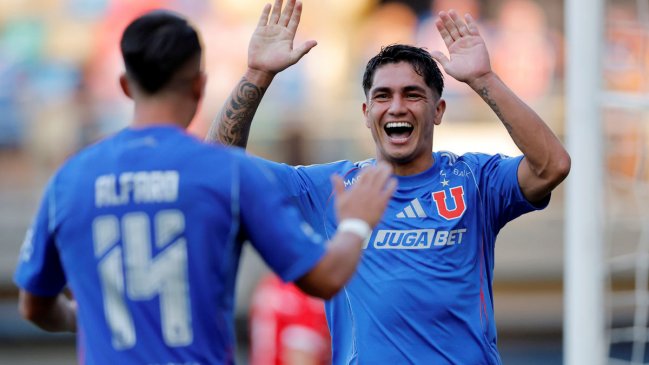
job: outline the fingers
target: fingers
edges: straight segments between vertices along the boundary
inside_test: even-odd
[[[373,177],[372,182],[372,186],[376,192],[376,197],[380,200],[385,201],[389,200],[397,186],[397,179],[392,176],[393,169],[390,165],[384,162],[379,162],[374,168],[372,172]]]
[[[341,220],[347,218],[357,218],[365,221],[373,227],[379,222],[397,186],[397,180],[391,176],[392,172],[392,167],[388,164],[384,162],[380,162],[375,166],[363,168],[358,176],[355,183],[346,191],[343,180],[341,176],[332,176],[333,187],[336,195],[336,205],[337,215]]]
[[[479,36],[480,34],[478,27],[476,22],[470,14],[465,14],[465,18],[468,28],[470,34],[472,35]]]
[[[287,27],[288,30],[293,34],[297,33],[297,28],[299,24],[301,18],[302,8],[302,4],[301,2],[297,2],[288,22]]]
[[[458,31],[460,37],[469,35],[469,30],[467,26],[457,13],[456,11],[452,10],[448,13],[455,26]]]
[[[293,51],[293,55],[295,62],[299,61],[300,59],[314,47],[318,44],[315,40],[310,40],[305,42],[301,45],[297,47],[295,47]]]
[[[359,181],[362,180],[362,184],[369,189],[374,190],[378,193],[384,190],[386,184],[392,173],[392,169],[390,165],[382,162],[373,167],[363,169],[359,175]]]
[[[275,24],[277,24],[279,20],[282,7],[282,0],[275,0],[275,2],[273,6],[272,11],[269,22],[270,25]]]
[[[333,175],[332,174],[331,179],[334,189],[334,191],[336,196],[340,196],[340,194],[344,193],[345,188],[344,187],[344,183],[342,177],[338,175]]]
[[[289,22],[293,17],[294,9],[296,5],[296,0],[288,0],[281,14],[278,24],[284,26],[288,26]]]
[[[479,35],[477,24],[469,14],[465,15],[466,22],[459,16],[455,10],[450,10],[448,13],[443,11],[437,13],[439,17],[435,24],[446,45],[449,46],[449,45],[465,36]]]
[[[440,66],[441,65],[444,70],[447,70],[447,66],[450,61],[448,57],[440,51],[431,51],[430,53],[432,58],[436,60]]]
[[[444,27],[454,41],[460,39],[461,35],[454,21],[449,14],[449,13],[443,11],[439,13],[440,20],[442,21]],[[452,10],[449,12],[453,12]],[[272,16],[271,19],[272,21]]]
[[[438,30],[444,42],[447,47],[448,48],[454,41],[453,37],[450,34],[446,28],[442,20],[438,18],[435,22],[436,27]]]
[[[387,202],[392,196],[397,187],[398,182],[396,178],[391,177],[387,182],[384,189],[380,192],[380,199]]]
[[[257,26],[260,27],[266,26],[268,23],[268,17],[270,13],[271,7],[271,5],[270,4],[266,4],[263,9],[259,19],[258,24]]]

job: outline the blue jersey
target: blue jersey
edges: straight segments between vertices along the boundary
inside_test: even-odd
[[[476,365],[501,363],[496,344],[492,291],[495,240],[498,232],[507,222],[526,212],[544,207],[550,199],[537,206],[530,204],[521,192],[517,179],[517,170],[522,157],[510,158],[501,155],[467,154],[459,157],[451,153],[435,152],[433,167],[414,176],[398,176],[398,187],[382,219],[367,242],[357,273],[341,292],[326,304],[327,319],[332,333],[333,364],[467,364]],[[320,234],[330,237],[336,231],[330,174],[342,174],[346,186],[354,184],[361,168],[375,161],[354,162],[344,161],[320,165],[292,167],[287,165],[267,162],[307,219]]]
[[[18,286],[37,296],[55,296],[68,284],[77,301],[79,361],[84,364],[232,364],[234,357],[233,303],[235,282],[242,242],[248,239],[273,270],[286,281],[296,280],[310,270],[324,254],[324,246],[277,187],[270,172],[238,150],[204,144],[175,127],[154,127],[142,129],[129,129],[84,150],[67,162],[50,181],[37,216],[23,246],[14,279]]]

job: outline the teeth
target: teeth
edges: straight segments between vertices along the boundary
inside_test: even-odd
[[[411,124],[407,122],[388,122],[385,127],[388,128],[394,128],[403,127],[412,128],[412,124]]]

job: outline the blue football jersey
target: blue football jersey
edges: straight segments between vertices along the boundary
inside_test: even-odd
[[[536,206],[529,203],[521,192],[517,178],[517,170],[522,157],[512,158],[500,155],[470,154],[459,156],[446,152],[434,152],[434,166],[414,176],[397,176],[398,187],[382,219],[366,243],[362,259],[356,274],[341,292],[326,304],[327,317],[331,331],[334,364],[467,364],[476,365],[501,363],[496,343],[492,290],[495,239],[498,232],[506,223],[524,213],[545,207],[550,198]],[[342,174],[346,187],[354,184],[361,169],[376,162],[372,159],[361,162],[340,161],[328,164],[295,167],[266,161],[316,231],[329,238],[336,230],[330,174]]]
[[[179,128],[162,126],[142,129],[125,129],[114,136],[84,150],[69,160],[51,179],[34,222],[23,245],[14,279],[18,286],[35,295],[55,296],[68,284],[77,301],[78,343],[79,361],[84,364],[231,364],[234,360],[234,339],[233,316],[235,279],[243,240],[250,240],[271,268],[285,281],[295,280],[310,270],[324,254],[324,245],[277,186],[270,171],[249,158],[240,150],[204,144]]]

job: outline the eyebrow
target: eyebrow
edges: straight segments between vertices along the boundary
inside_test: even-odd
[[[419,92],[426,93],[426,90],[420,86],[416,85],[407,85],[409,86],[405,86],[402,90],[405,92],[417,91]],[[370,94],[373,95],[380,92],[392,92],[392,89],[388,87],[378,87],[376,88],[371,90]]]

